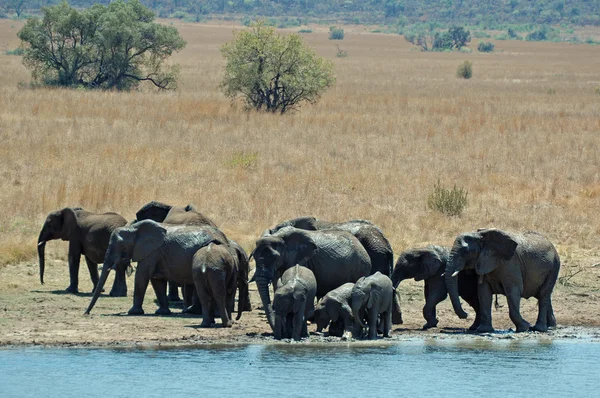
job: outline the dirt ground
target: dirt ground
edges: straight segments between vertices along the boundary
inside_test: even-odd
[[[128,278],[129,298],[100,297],[90,316],[82,315],[90,300],[91,283],[85,269],[80,269],[80,289],[83,293],[76,295],[62,293],[68,282],[68,269],[64,260],[49,260],[44,285],[40,285],[37,264],[27,263],[4,266],[0,271],[0,346],[42,345],[47,346],[88,346],[92,347],[176,345],[274,343],[254,284],[250,285],[253,311],[244,313],[241,319],[231,328],[220,328],[220,320],[213,328],[200,328],[201,317],[179,313],[181,303],[172,303],[173,316],[157,316],[153,314],[156,308],[153,291],[149,287],[144,306],[147,316],[126,316],[131,305],[132,277]],[[497,332],[482,337],[505,339],[600,337],[600,266],[590,266],[586,270],[557,285],[553,297],[554,308],[559,327],[547,334],[535,333],[510,334],[511,325],[505,298],[500,296],[501,307],[493,311],[493,322]],[[404,325],[394,325],[392,339],[378,339],[376,343],[416,338],[483,338],[466,332],[474,314],[472,309],[468,320],[460,320],[454,314],[448,299],[438,306],[439,328],[426,331],[419,330],[424,322],[421,311],[423,305],[422,284],[406,280],[400,286]],[[535,320],[537,307],[536,299],[522,300],[522,313],[532,324]],[[342,341],[338,338],[317,335],[314,325],[309,327],[311,343]],[[112,286],[112,276],[106,286]]]

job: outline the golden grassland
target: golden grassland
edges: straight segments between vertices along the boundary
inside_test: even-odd
[[[4,55],[4,51],[20,45],[15,35],[23,23],[0,19],[0,264],[35,261],[35,239],[47,212],[67,206],[80,206],[91,211],[117,211],[130,220],[138,208],[152,199],[182,206],[191,202],[249,250],[262,230],[284,219],[307,214],[330,220],[368,219],[381,226],[397,253],[407,248],[432,243],[450,245],[457,233],[483,227],[541,231],[556,243],[563,258],[563,273],[583,268],[587,271],[600,260],[600,88],[600,46],[506,41],[496,42],[496,53],[426,53],[414,50],[401,36],[377,34],[347,29],[344,41],[329,41],[323,28],[303,37],[322,56],[334,59],[338,83],[315,105],[306,105],[297,114],[278,115],[247,112],[223,96],[218,87],[225,65],[218,48],[232,38],[233,26],[174,23],[189,45],[172,59],[182,67],[178,91],[162,93],[147,89],[128,93],[49,89],[19,89],[16,84],[29,81],[29,73],[21,63],[21,57]],[[427,209],[427,198],[438,179],[445,186],[466,188],[470,202],[463,216],[451,218]],[[474,76],[470,81],[455,78],[456,67],[465,60],[473,61]],[[66,259],[65,243],[49,243],[49,253],[58,259]],[[336,58],[336,44],[349,53],[347,58]],[[587,278],[584,271],[572,280]]]

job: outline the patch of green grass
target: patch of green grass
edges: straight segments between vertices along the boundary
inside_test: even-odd
[[[428,196],[427,203],[428,208],[442,213],[449,216],[460,216],[468,204],[468,198],[467,200],[468,193],[464,188],[457,188],[456,184],[452,189],[444,188],[439,181],[434,186],[433,192]]]
[[[226,162],[227,166],[234,168],[238,168],[246,170],[255,168],[257,164],[258,160],[258,152],[252,152],[238,151],[233,154],[230,159]]]

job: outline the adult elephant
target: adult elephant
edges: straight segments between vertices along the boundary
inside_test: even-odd
[[[308,231],[291,227],[283,227],[273,234],[261,237],[256,242],[256,246],[252,254],[256,262],[256,269],[253,279],[256,283],[269,324],[273,328],[274,322],[268,285],[279,279],[284,271],[298,264],[305,266],[314,272],[317,283],[316,295],[318,300],[330,291],[347,282],[355,282],[360,278],[370,274],[371,264],[367,252],[357,239],[349,232],[338,230]]]
[[[193,258],[197,251],[211,243],[223,245],[229,245],[228,240],[222,232],[215,228],[208,226],[188,226],[160,224],[151,220],[145,220],[115,230],[111,236],[98,286],[88,308],[85,313],[89,314],[95,303],[111,269],[120,269],[124,263],[131,261],[137,262],[132,309],[127,312],[131,315],[144,314],[142,306],[148,283],[151,282],[157,297],[159,306],[155,314],[170,314],[166,292],[168,279],[181,284],[194,284],[192,268]]]
[[[38,240],[38,247],[40,282],[44,284],[45,260],[45,247],[47,241],[59,239],[69,242],[68,257],[70,283],[64,292],[78,294],[78,277],[81,255],[85,258],[93,285],[95,290],[98,283],[98,264],[103,262],[111,233],[116,229],[125,225],[127,221],[120,215],[116,213],[92,213],[79,208],[67,208],[52,212],[47,217],[40,232]],[[127,296],[127,289],[125,275],[126,267],[122,267],[116,275],[110,294],[112,296]]]
[[[481,316],[478,332],[493,332],[491,314],[492,294],[504,294],[507,298],[510,320],[515,324],[517,333],[530,330],[530,324],[520,315],[520,299],[534,297],[538,299],[538,318],[532,330],[545,332],[556,324],[551,301],[551,295],[560,270],[560,260],[554,245],[537,232],[516,233],[493,229],[480,229],[480,230],[459,235],[455,240],[450,253],[450,257],[445,272],[445,282],[456,313],[463,313],[458,296],[457,274],[465,269],[474,269],[478,276],[478,294]]]
[[[428,329],[437,326],[436,306],[448,297],[447,289],[443,275],[450,256],[450,249],[435,245],[431,245],[424,248],[409,249],[401,253],[397,261],[391,279],[396,291],[401,281],[412,278],[416,281],[424,281],[424,288],[425,304],[423,308],[423,315],[426,321],[422,329]],[[479,300],[477,290],[477,276],[473,270],[467,270],[458,274],[458,294],[474,309],[476,315],[473,323],[469,329],[476,330],[480,322]],[[467,318],[467,313],[460,313],[461,318]]]
[[[363,246],[368,253],[371,263],[371,274],[378,272],[391,277],[393,265],[393,251],[389,242],[379,227],[367,220],[352,220],[344,222],[334,222],[323,220],[310,216],[304,216],[284,221],[262,234],[265,235],[273,234],[282,228],[288,226],[311,231],[331,229],[341,230],[349,232],[355,236]],[[393,324],[402,324],[402,318],[399,299],[396,293],[394,301]]]

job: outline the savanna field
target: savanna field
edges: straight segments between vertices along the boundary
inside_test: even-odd
[[[456,234],[482,227],[540,231],[557,246],[563,265],[554,296],[558,324],[600,326],[600,215],[600,46],[537,42],[497,41],[495,53],[427,53],[414,50],[401,36],[369,33],[365,27],[346,27],[344,41],[330,41],[325,26],[303,36],[318,54],[334,60],[338,83],[315,105],[304,105],[298,113],[282,115],[248,112],[222,95],[218,87],[225,65],[218,49],[241,27],[225,23],[210,25],[175,23],[188,46],[171,59],[182,67],[177,91],[159,92],[148,89],[130,93],[18,88],[18,83],[30,81],[30,73],[21,63],[21,57],[5,55],[6,50],[17,48],[21,22],[0,19],[0,300],[2,343],[111,340],[104,331],[124,331],[133,324],[143,333],[140,318],[100,319],[98,314],[126,312],[132,299],[100,299],[91,318],[81,317],[90,297],[54,294],[68,285],[67,244],[59,241],[48,242],[47,285],[39,285],[35,241],[47,213],[67,206],[80,206],[89,211],[116,211],[130,220],[142,205],[152,200],[178,205],[193,204],[250,252],[261,231],[287,218],[310,214],[327,220],[368,219],[381,226],[397,254],[408,248],[430,244],[451,245]],[[447,188],[455,185],[468,191],[468,205],[461,217],[449,217],[427,208],[427,200],[437,182]],[[422,285],[410,282],[403,286],[404,329],[421,326]],[[206,333],[183,325],[196,322],[185,318],[144,317],[146,325],[170,323],[181,326],[171,339]],[[454,316],[448,301],[439,309],[440,324],[468,327]],[[473,63],[473,79],[456,79],[456,67],[467,59]],[[496,327],[511,327],[506,306],[493,314]],[[538,303],[535,299],[522,302],[524,316],[534,321]],[[266,332],[270,328],[255,309],[252,332]],[[92,289],[83,260],[79,284],[84,292]],[[71,331],[88,328],[92,321],[99,336],[89,337]],[[223,333],[246,333],[242,323]],[[146,295],[148,310],[153,309],[151,289]],[[336,44],[349,56],[336,58]],[[56,311],[70,320],[62,325]]]

